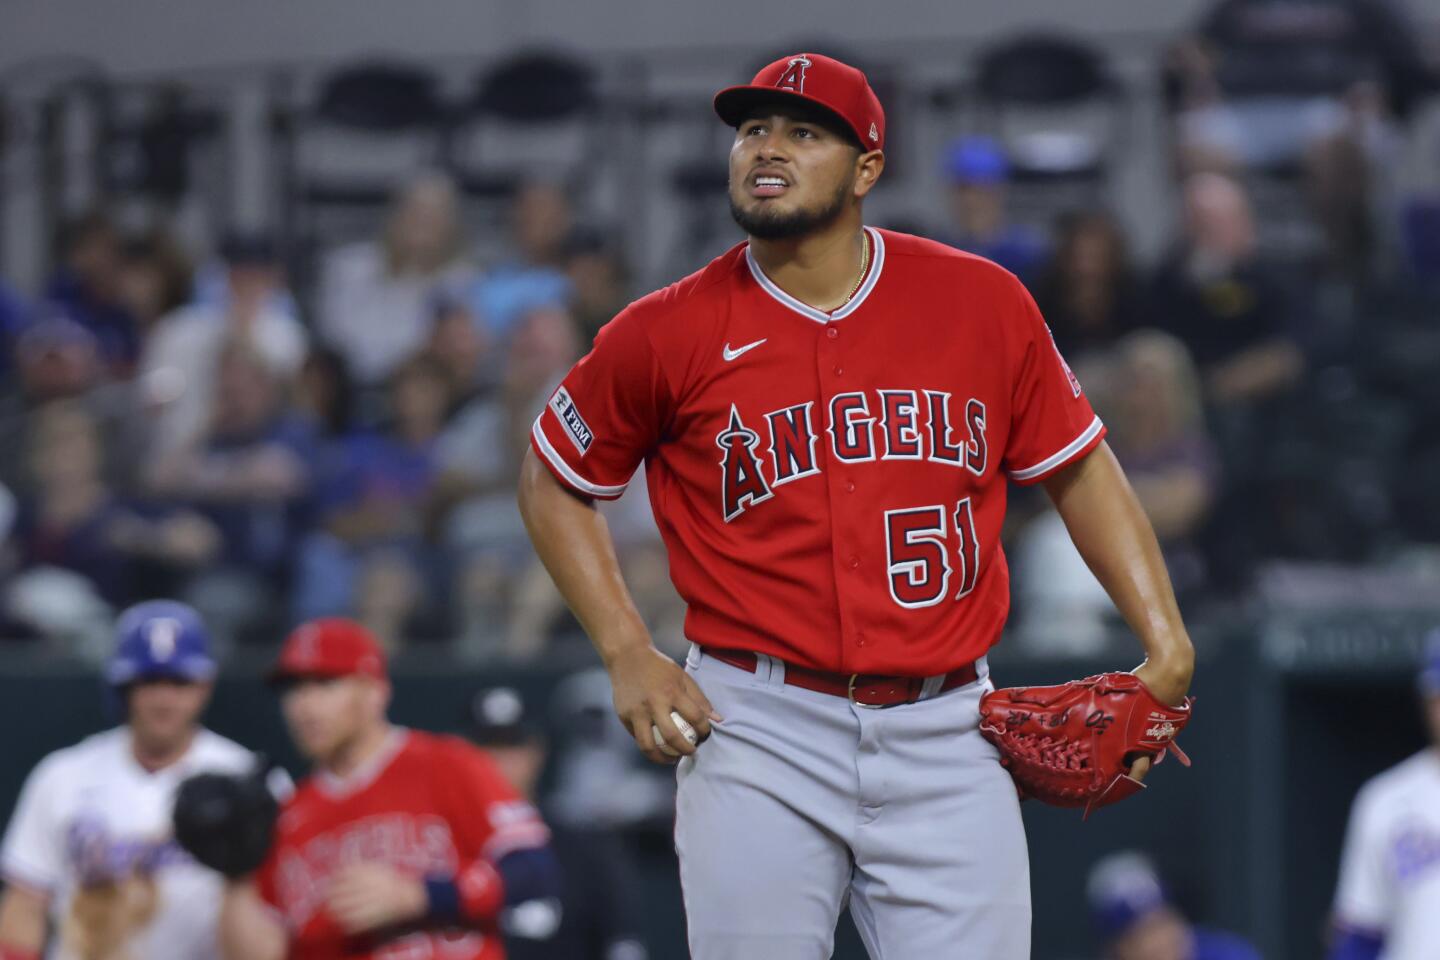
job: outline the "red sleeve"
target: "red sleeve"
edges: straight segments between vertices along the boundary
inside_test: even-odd
[[[505,895],[503,878],[494,865],[509,852],[548,844],[549,832],[530,803],[522,799],[484,752],[459,739],[447,738],[441,742],[445,761],[435,766],[442,775],[442,813],[450,824],[458,860],[454,881],[461,915],[482,926],[491,922],[502,907]]]
[[[450,756],[443,765],[446,788],[444,813],[451,826],[458,853],[462,860],[481,858],[493,862],[515,850],[544,845],[549,841],[549,831],[532,805],[518,794],[484,752],[456,738],[446,742]]]
[[[1031,296],[1018,281],[1008,277],[1014,289],[1019,313],[1009,332],[1013,351],[1011,421],[1003,465],[1010,478],[1023,484],[1036,483],[1091,452],[1106,434],[1104,425],[1095,414],[1076,377],[1062,357]]]
[[[552,396],[532,429],[531,444],[538,456],[564,485],[588,498],[615,499],[621,495],[638,465],[657,443],[674,407],[658,358],[643,325],[643,318],[632,306],[601,329],[589,354],[578,362]]]

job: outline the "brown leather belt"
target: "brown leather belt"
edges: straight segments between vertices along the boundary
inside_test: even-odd
[[[843,674],[817,670],[785,663],[785,683],[806,689],[847,699],[862,707],[877,708],[913,703],[920,699],[926,678],[863,674]],[[703,654],[752,673],[757,670],[758,658],[753,652],[702,647]],[[977,668],[973,662],[953,670],[944,676],[937,694],[978,680]]]

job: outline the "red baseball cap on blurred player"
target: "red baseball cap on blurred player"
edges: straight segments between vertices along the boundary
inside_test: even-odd
[[[357,622],[343,618],[323,618],[307,622],[294,629],[285,640],[278,658],[266,677],[272,684],[307,678],[334,678],[357,675],[386,680],[388,674],[385,654],[372,634]]]
[[[750,107],[760,102],[791,98],[819,106],[838,117],[852,132],[865,151],[883,149],[885,133],[885,118],[883,110],[864,73],[856,68],[820,54],[803,53],[778,59],[759,71],[750,84],[729,87],[720,91],[714,98],[714,108],[723,121],[733,127],[739,127]]]

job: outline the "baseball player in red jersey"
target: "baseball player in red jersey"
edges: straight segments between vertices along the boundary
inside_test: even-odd
[[[631,305],[603,329],[534,425],[519,503],[535,546],[610,670],[616,710],[646,755],[663,761],[656,735],[680,760],[676,834],[691,949],[697,960],[812,960],[830,955],[836,918],[847,901],[872,957],[1029,957],[1029,868],[1015,787],[978,729],[978,700],[991,688],[985,657],[1008,616],[1008,574],[1000,543],[1008,481],[1044,484],[1078,547],[1142,642],[1148,659],[1135,671],[1160,700],[1179,704],[1188,689],[1194,658],[1151,528],[1106,444],[1101,425],[1022,284],[995,264],[927,240],[863,226],[861,204],[884,170],[885,115],[862,72],[827,57],[805,53],[773,62],[749,84],[719,92],[715,110],[737,132],[729,158],[731,211],[749,238],[696,273]],[[641,461],[677,588],[685,599],[691,652],[683,671],[653,647],[625,589],[604,524],[591,501],[619,496]],[[695,749],[671,712],[699,733]]]
[[[282,689],[284,715],[296,744],[317,768],[282,807],[269,855],[254,877],[230,882],[222,911],[221,935],[228,960],[367,958],[374,960],[500,960],[505,956],[496,925],[501,909],[516,903],[558,895],[558,874],[547,847],[549,831],[483,752],[456,738],[436,736],[391,725],[385,715],[390,691],[383,652],[363,627],[349,620],[325,619],[300,626],[287,639],[272,675]]]

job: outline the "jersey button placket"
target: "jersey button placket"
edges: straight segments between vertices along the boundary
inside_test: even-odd
[[[852,611],[848,609],[847,596],[854,592],[847,589],[843,581],[853,577],[861,564],[858,555],[846,551],[847,540],[841,528],[846,525],[843,509],[839,509],[838,495],[855,493],[855,482],[842,474],[853,468],[829,457],[827,449],[827,458],[830,462],[827,477],[831,493],[831,539],[835,568],[840,588],[841,622],[842,635],[839,639],[843,649],[864,646],[864,640],[855,629]],[[819,340],[816,358],[818,376],[821,388],[820,402],[828,410],[834,397],[843,390],[838,380],[844,371],[839,344],[840,334],[836,324],[832,322],[826,325],[823,338]],[[825,440],[828,446],[831,434],[827,430]],[[842,662],[849,660],[848,655],[842,652]]]

